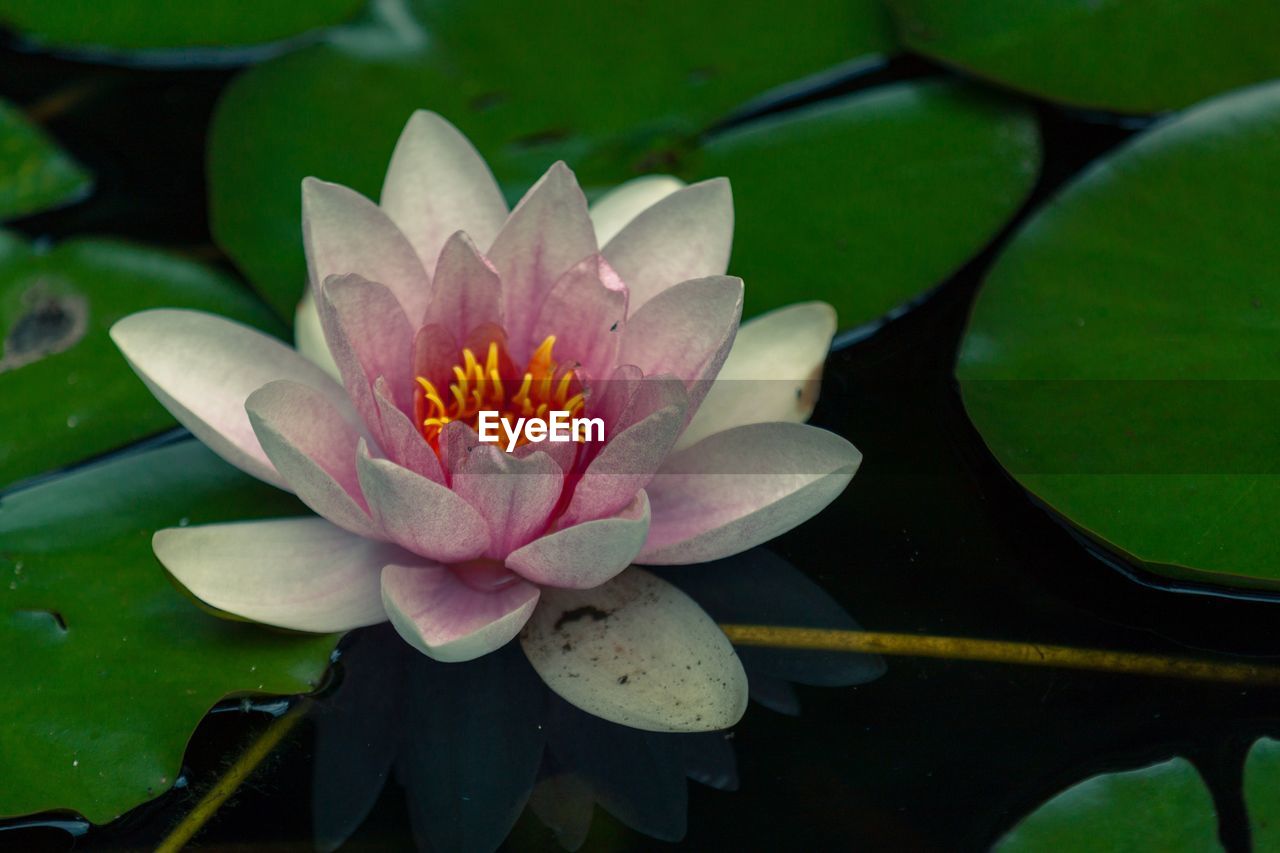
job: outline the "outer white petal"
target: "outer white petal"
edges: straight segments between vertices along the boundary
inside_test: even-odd
[[[436,565],[391,565],[385,566],[382,575],[382,597],[387,614],[398,633],[413,646],[433,659],[445,662],[460,662],[474,659],[500,648],[516,636],[529,618],[539,599],[539,589],[523,580],[495,591],[479,591],[465,584],[448,568]]]
[[[260,446],[243,406],[252,392],[275,379],[290,379],[314,388],[339,410],[350,411],[350,403],[343,388],[320,368],[283,343],[256,330],[215,315],[180,309],[153,309],[125,317],[111,327],[111,337],[140,378],[171,414],[200,440],[227,461],[259,479],[282,488],[288,488]]]
[[[632,568],[603,585],[590,590],[544,589],[542,602],[521,635],[522,647],[535,669],[551,689],[574,706],[609,721],[648,731],[694,732],[727,728],[739,720],[747,705],[747,680],[737,655],[719,627],[684,593],[647,572]]]
[[[629,288],[630,310],[634,311],[665,289],[687,280],[723,275],[728,267],[733,235],[733,205],[729,182],[721,177],[688,186],[667,196],[638,215],[604,246],[602,252]]]
[[[697,413],[677,444],[678,451],[714,433],[740,425],[780,421],[801,423],[811,415],[819,394],[822,370],[836,329],[836,312],[829,304],[808,301],[778,309],[743,323],[737,333],[728,356]]]
[[[407,237],[428,269],[433,269],[444,243],[456,231],[464,231],[480,246],[489,246],[507,217],[506,203],[488,167],[472,145],[455,127],[435,113],[420,109],[410,117],[398,141],[389,165],[380,200],[381,206]]]
[[[596,232],[598,245],[605,245],[624,227],[643,211],[672,193],[684,187],[685,183],[677,178],[665,175],[646,175],[628,181],[601,195],[590,207],[590,216]]]
[[[320,367],[336,380],[341,381],[340,371],[326,343],[320,318],[312,290],[308,286],[295,312],[294,333],[295,348],[304,356]]]
[[[721,432],[669,457],[646,489],[651,503],[650,535],[637,563],[662,565],[699,563],[734,555],[781,535],[821,511],[845,489],[860,463],[861,455],[853,445],[836,434],[800,423],[751,424]]]
[[[380,573],[384,564],[408,556],[393,546],[355,536],[319,518],[307,517],[165,529],[154,534],[153,547],[158,559],[181,584],[210,606],[251,620],[290,629],[319,632],[342,631],[386,621],[380,594]]]

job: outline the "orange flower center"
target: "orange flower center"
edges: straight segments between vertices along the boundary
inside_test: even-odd
[[[507,375],[515,372],[503,366],[512,363],[498,342],[490,342],[483,362],[478,359],[471,348],[462,348],[460,361],[452,366],[453,379],[444,394],[426,377],[416,376],[414,403],[415,419],[424,437],[437,451],[440,432],[450,421],[461,421],[478,430],[479,412],[496,411],[505,428],[515,434],[517,418],[547,418],[550,411],[566,411],[571,419],[581,413],[585,403],[580,384],[573,369],[561,370],[551,356],[556,336],[548,336],[536,349],[522,375]],[[521,430],[518,446],[529,442]]]

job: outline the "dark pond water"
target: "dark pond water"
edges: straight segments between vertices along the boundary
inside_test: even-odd
[[[691,783],[685,846],[690,849],[806,849],[981,850],[1048,796],[1096,772],[1130,767],[1174,755],[1189,756],[1212,786],[1228,849],[1249,849],[1238,779],[1245,749],[1258,734],[1280,735],[1280,690],[1102,672],[893,656],[880,679],[853,688],[798,687],[801,714],[789,717],[754,704],[733,734],[740,789],[731,793]],[[867,457],[851,488],[819,517],[770,547],[824,587],[867,629],[1262,662],[1280,654],[1275,604],[1162,589],[1129,576],[1116,561],[1101,558],[1033,502],[995,464],[965,417],[950,372],[969,304],[994,249],[974,261],[914,310],[841,347],[832,357],[816,422],[849,437]],[[16,223],[29,236],[109,234],[141,239],[224,265],[207,234],[202,148],[209,115],[232,71],[138,71],[68,62],[0,51],[0,95],[43,113],[47,127],[100,178],[92,201]],[[0,848],[20,850],[151,848],[184,816],[271,715],[231,709],[207,717],[188,752],[182,786],[116,823],[74,837],[56,826],[16,822],[0,834]],[[310,849],[315,725],[306,721],[210,821],[196,844],[212,849]],[[1134,130],[1116,119],[1041,109],[1047,161],[1033,204]],[[348,849],[408,848],[412,843],[408,810],[398,784],[390,782]],[[647,850],[658,844],[597,810],[586,850]],[[557,849],[553,836],[526,813],[506,844],[512,850]],[[838,84],[843,91],[894,77],[942,72],[908,61]]]

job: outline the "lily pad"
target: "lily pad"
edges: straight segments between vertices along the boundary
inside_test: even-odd
[[[13,105],[0,99],[0,161],[4,164],[0,171],[0,221],[16,218],[68,203],[87,193],[93,184],[90,174],[35,126]]]
[[[1194,766],[1181,757],[1133,771],[1098,775],[1066,789],[1025,818],[994,846],[995,853],[1019,853],[1025,851],[1068,853],[1104,850],[1120,853],[1201,853],[1223,849],[1218,839],[1216,814],[1211,794]]]
[[[376,198],[398,132],[415,109],[429,107],[455,122],[485,156],[509,195],[516,196],[558,158],[569,162],[592,192],[645,172],[691,171],[687,158],[701,132],[756,95],[845,62],[891,49],[887,18],[873,0],[810,0],[783,12],[766,4],[744,4],[726,14],[722,3],[666,0],[644,3],[525,2],[510,0],[479,4],[457,0],[411,0],[398,17],[334,30],[324,42],[259,65],[237,78],[225,93],[215,116],[210,143],[211,221],[216,238],[283,316],[291,316],[306,277],[300,238],[300,180],[308,174],[337,181]]]
[[[0,680],[7,687],[0,697],[0,817],[71,808],[95,823],[106,822],[168,789],[178,776],[186,740],[208,709],[225,696],[242,694],[290,694],[314,690],[325,673],[335,636],[290,634],[209,616],[174,586],[151,553],[151,535],[159,527],[298,513],[302,506],[288,494],[250,480],[192,440],[108,462],[5,496],[0,503]]]
[[[1254,743],[1247,754],[1244,772],[1244,794],[1249,816],[1253,848],[1259,851],[1264,851],[1280,849],[1280,741],[1264,736]]]
[[[0,24],[11,27],[42,46],[69,48],[106,48],[120,50],[145,50],[252,45],[279,40],[316,28],[331,26],[347,20],[365,4],[362,0],[142,0],[5,0],[0,6]]]
[[[801,300],[820,298],[834,305],[845,328],[874,320],[938,283],[978,252],[1015,213],[1035,182],[1040,166],[1040,139],[1033,115],[1020,107],[951,82],[905,82],[757,121],[714,138],[705,148],[704,174],[729,176],[735,195],[736,226],[731,271],[747,280],[746,313],[757,313]]]
[[[108,328],[118,319],[135,311],[158,306],[181,306],[219,313],[276,332],[282,331],[265,306],[233,280],[200,265],[163,252],[121,242],[83,239],[66,242],[48,251],[34,248],[15,236],[0,233],[0,335],[4,336],[0,359],[0,400],[4,400],[4,427],[0,434],[0,485],[90,457],[170,427],[175,423],[128,367],[108,336]]]
[[[1272,533],[1280,505],[1280,292],[1280,242],[1275,239],[1275,212],[1280,205],[1280,146],[1280,83],[1223,96],[1165,122],[1090,168],[1024,226],[995,264],[978,297],[957,363],[967,411],[995,456],[1025,488],[1091,536],[1171,577],[1239,586],[1280,588],[1280,540]]]
[[[913,50],[1015,89],[1069,104],[1135,113],[1148,113],[1184,107],[1217,93],[1280,75],[1280,54],[1270,36],[1280,31],[1280,6],[1270,0],[1184,0],[1174,3],[1161,0],[885,0],[896,17],[900,38]]]

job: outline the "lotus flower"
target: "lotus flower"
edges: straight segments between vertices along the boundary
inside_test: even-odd
[[[693,564],[735,554],[787,531],[822,509],[846,487],[861,457],[844,438],[803,424],[836,322],[831,308],[818,303],[792,306],[739,327],[744,283],[726,274],[732,235],[732,200],[725,179],[684,186],[670,178],[640,178],[602,197],[591,211],[569,168],[554,164],[510,212],[486,164],[456,128],[430,112],[412,116],[393,153],[379,205],[343,186],[307,178],[302,187],[303,233],[311,285],[297,317],[299,350],[213,314],[161,308],[132,315],[114,325],[111,336],[141,379],[184,426],[232,465],[296,495],[316,516],[168,529],[153,539],[157,558],[190,593],[214,608],[266,624],[304,631],[342,631],[390,620],[403,639],[438,661],[465,661],[503,646],[523,630],[524,651],[553,690],[588,711],[640,728],[690,730],[732,725],[746,706],[746,678],[728,640],[688,597],[632,564]],[[522,442],[511,450],[478,440],[479,412],[497,412],[504,423],[557,410],[601,419],[601,441]],[[550,641],[567,621],[581,620],[574,644]]]

